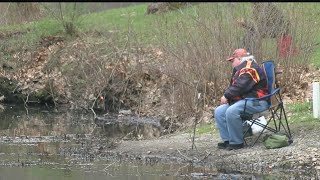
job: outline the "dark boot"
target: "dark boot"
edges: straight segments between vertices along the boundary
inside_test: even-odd
[[[228,150],[233,150],[240,149],[244,147],[244,144],[242,143],[240,144],[228,144],[226,148]]]
[[[229,141],[226,141],[218,143],[218,149],[226,149],[228,144],[229,144]]]

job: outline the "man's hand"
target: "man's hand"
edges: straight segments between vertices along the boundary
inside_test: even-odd
[[[228,102],[227,98],[224,96],[222,96],[220,102],[220,104],[227,104]]]

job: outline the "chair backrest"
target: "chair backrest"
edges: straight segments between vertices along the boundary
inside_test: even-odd
[[[274,61],[266,61],[261,64],[263,65],[261,65],[266,74],[267,80],[268,95],[269,94],[271,94],[275,88],[276,79],[275,78],[275,66]],[[275,104],[276,103],[274,98],[272,96],[268,101],[269,107]]]

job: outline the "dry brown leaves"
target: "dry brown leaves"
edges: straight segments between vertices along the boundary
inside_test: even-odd
[[[284,102],[287,103],[291,103],[302,102],[307,101],[308,102],[312,100],[312,85],[314,80],[319,80],[320,78],[320,70],[316,68],[312,67],[310,67],[308,72],[301,73],[300,76],[300,81],[299,83],[295,83],[293,84],[293,88],[286,90],[286,93],[284,93]]]
[[[60,73],[56,71],[49,73],[45,72],[44,69],[45,65],[47,64],[51,54],[55,53],[59,49],[63,46],[63,41],[58,41],[55,43],[53,43],[47,47],[38,47],[35,51],[31,52],[25,51],[27,52],[16,52],[13,56],[15,61],[22,62],[23,66],[15,71],[13,72],[8,72],[4,71],[0,74],[10,79],[14,79],[14,80],[18,81],[19,88],[24,94],[28,94],[32,92],[36,92],[44,88],[49,79],[51,79],[58,84],[57,85],[63,84],[63,80]],[[50,38],[54,41],[54,37]]]
[[[168,59],[164,51],[158,48],[138,48],[130,52],[122,53],[121,60],[119,63],[107,63],[103,64],[106,70],[114,70],[116,75],[126,77],[130,74],[134,74],[137,69],[136,67],[141,66],[141,74],[146,78],[142,78],[138,88],[142,88],[143,95],[141,103],[143,102],[139,108],[133,108],[141,114],[146,115],[157,115],[165,113],[159,106],[167,106],[173,102],[168,103],[168,100],[163,95],[164,88],[172,88],[166,84],[174,80],[164,72],[164,61]],[[14,56],[15,60],[25,62],[25,66],[13,72],[0,71],[0,75],[19,81],[20,88],[24,93],[28,93],[34,91],[45,88],[46,82],[53,79],[53,86],[58,94],[70,99],[72,95],[70,89],[69,84],[67,84],[65,78],[57,68],[47,73],[44,69],[45,66],[49,61],[52,55],[62,48],[67,48],[61,37],[48,37],[41,40],[42,47],[40,47],[33,52],[17,52]],[[309,73],[301,73],[300,82],[296,84],[293,84],[293,89],[286,90],[287,92],[283,94],[285,103],[288,103],[304,101],[310,101],[312,93],[312,84],[313,80],[320,77],[320,71],[311,67]],[[77,39],[67,45],[79,52],[86,52],[92,44],[86,43],[79,39]],[[79,60],[78,53],[72,52],[69,54],[66,53],[60,56],[59,62],[63,64]],[[93,51],[85,61],[89,65],[93,62],[105,57],[98,57]],[[83,94],[89,101],[94,98],[92,89],[88,88],[87,92]],[[210,111],[214,108],[208,107]],[[208,119],[207,115],[204,119]]]

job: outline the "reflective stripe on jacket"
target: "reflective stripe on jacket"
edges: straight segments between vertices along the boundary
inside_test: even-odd
[[[230,83],[229,87],[227,89],[224,94],[224,96],[228,99],[229,103],[232,103],[239,100],[246,98],[259,98],[264,96],[268,94],[267,89],[267,82],[265,73],[263,70],[256,62],[252,61],[244,61],[238,66],[234,68],[233,69],[232,77]]]

